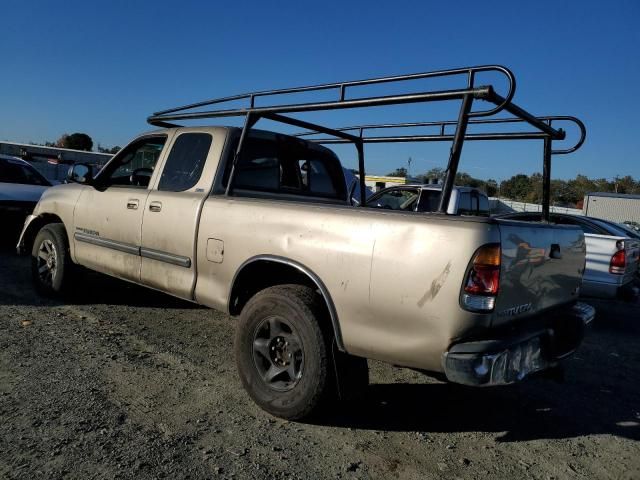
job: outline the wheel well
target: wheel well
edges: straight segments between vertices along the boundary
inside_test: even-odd
[[[27,231],[25,231],[20,248],[21,253],[30,253],[36,237],[41,228],[48,224],[55,223],[63,223],[61,219],[57,215],[51,214],[42,214],[30,223]]]
[[[229,299],[229,314],[234,315],[239,315],[246,304],[255,294],[264,289],[272,286],[288,284],[295,284],[307,286],[317,291],[323,299],[327,318],[331,323],[332,329],[339,349],[344,351],[337,317],[333,303],[323,284],[313,273],[308,271],[303,267],[283,259],[255,259],[241,268],[234,279]]]

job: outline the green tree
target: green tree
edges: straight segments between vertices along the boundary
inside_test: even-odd
[[[403,167],[399,167],[401,168],[398,168],[394,171],[390,173],[387,174],[387,176],[394,177],[406,177],[407,175],[407,169]]]
[[[633,194],[640,193],[640,182],[636,182],[632,177],[628,175],[624,177],[620,177],[616,176],[613,181],[614,184],[618,193]]]
[[[489,179],[485,182],[486,194],[490,197],[495,197],[498,192],[498,188],[499,186],[497,181],[493,179]]]
[[[121,149],[121,147],[119,146],[115,146],[111,148],[102,147],[99,143],[96,150],[101,153],[114,154],[118,153]]]
[[[70,135],[65,133],[60,137],[56,143],[56,147],[65,148],[78,150],[91,151],[93,147],[93,141],[90,136],[84,133],[77,132]]]
[[[426,172],[417,176],[425,183],[431,183],[431,181],[435,179],[438,180],[443,180],[445,172],[443,168],[438,167],[434,167]]]
[[[510,179],[502,181],[500,185],[500,190],[501,196],[518,201],[525,201],[527,195],[531,189],[532,183],[530,177],[524,174],[518,174],[511,177]]]

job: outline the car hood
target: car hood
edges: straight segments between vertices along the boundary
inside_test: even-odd
[[[22,184],[6,183],[0,182],[0,201],[11,201],[38,202],[43,192],[50,187],[46,186]]]

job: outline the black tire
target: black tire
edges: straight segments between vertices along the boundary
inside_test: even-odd
[[[336,397],[335,379],[331,357],[332,334],[323,299],[311,288],[298,285],[281,285],[262,290],[249,300],[242,311],[235,335],[235,353],[238,370],[243,386],[251,397],[261,408],[274,415],[285,419],[298,420],[317,414],[321,408]]]
[[[70,258],[69,247],[65,227],[60,223],[54,223],[43,226],[36,236],[32,249],[32,277],[36,290],[40,293],[47,296],[57,296],[63,294],[67,288],[70,281],[73,265]]]

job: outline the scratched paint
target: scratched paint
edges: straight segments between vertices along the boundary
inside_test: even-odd
[[[451,260],[446,265],[442,272],[432,281],[430,288],[424,295],[417,303],[417,304],[421,309],[426,302],[433,300],[438,294],[445,282],[450,272],[451,268]]]

